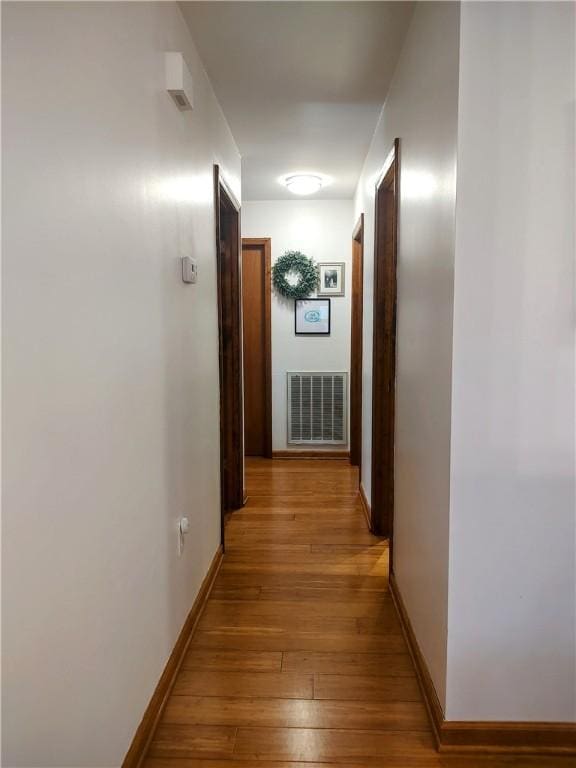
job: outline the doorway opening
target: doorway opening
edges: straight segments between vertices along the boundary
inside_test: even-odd
[[[242,238],[243,369],[244,373],[244,452],[246,456],[272,458],[272,385],[271,360],[271,238]]]
[[[224,519],[228,513],[243,506],[244,500],[243,417],[242,402],[242,346],[240,256],[240,206],[235,197],[222,178],[219,167],[215,164],[214,169],[218,306],[219,336],[220,408],[220,428],[221,536],[224,546]]]
[[[363,254],[364,232],[364,214],[361,214],[352,234],[352,286],[351,309],[350,362],[350,463],[358,468],[361,475],[362,439],[362,368],[363,346]]]
[[[373,337],[372,382],[372,442],[371,527],[375,534],[389,538],[392,548],[394,494],[395,392],[396,347],[397,247],[398,192],[399,174],[399,140],[396,139],[376,186],[375,211]]]

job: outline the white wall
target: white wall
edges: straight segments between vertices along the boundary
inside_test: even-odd
[[[4,327],[3,670],[3,764],[9,766],[119,766],[219,543],[218,363],[212,165],[216,160],[239,195],[240,158],[177,6],[171,3],[3,3],[3,183]],[[183,50],[196,80],[196,110],[180,114],[163,88],[163,51]],[[199,260],[198,286],[181,284],[179,256],[192,252]],[[192,528],[183,557],[177,558],[177,517],[188,513]]]
[[[364,337],[362,484],[369,498],[371,479],[371,411],[374,196],[375,183],[396,136],[400,138],[400,203],[399,224],[394,550],[394,567],[398,584],[442,704],[445,694],[447,613],[450,412],[456,142],[457,112],[459,3],[429,3],[417,4],[397,69],[361,175],[355,201],[355,215],[365,212]]]
[[[462,5],[453,381],[449,633],[447,716],[452,719],[574,721],[576,717],[574,414],[574,87],[574,5],[569,3],[466,3]]]
[[[287,446],[287,392],[286,371],[349,371],[350,359],[351,250],[353,222],[353,206],[351,200],[318,200],[301,199],[292,201],[246,201],[242,210],[242,237],[271,237],[272,263],[287,250],[299,250],[318,262],[346,262],[346,297],[331,297],[331,333],[329,337],[296,337],[294,330],[294,302],[284,300],[274,290],[272,297],[272,366],[273,450],[312,448],[315,446]],[[333,448],[340,451],[347,446],[339,445]],[[324,450],[331,446],[320,446]]]

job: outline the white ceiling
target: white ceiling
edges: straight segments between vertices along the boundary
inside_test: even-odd
[[[241,152],[243,200],[295,199],[278,181],[279,177],[294,172],[317,172],[333,180],[312,198],[351,198],[404,40],[413,8],[412,2],[181,2],[181,7],[216,93]]]

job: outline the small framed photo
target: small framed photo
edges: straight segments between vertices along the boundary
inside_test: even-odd
[[[295,335],[330,335],[330,299],[295,299]]]
[[[345,263],[319,263],[320,277],[320,286],[317,292],[319,296],[345,296]]]

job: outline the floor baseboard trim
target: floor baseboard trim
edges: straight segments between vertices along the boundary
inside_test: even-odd
[[[513,754],[564,756],[576,756],[576,724],[567,723],[521,722],[492,722],[484,721],[476,722],[444,721],[441,728],[441,740],[440,751],[445,753],[456,752],[463,752]]]
[[[137,729],[132,742],[122,764],[122,768],[139,768],[143,762],[166,703],[196,627],[211,592],[222,562],[223,554],[221,545],[215,554],[192,607],[186,619],[154,692],[146,709],[140,724]]]
[[[369,531],[373,530],[372,529],[371,522],[371,510],[369,502],[368,502],[364,488],[360,481],[359,488],[359,492],[362,509],[365,517],[367,526]]]
[[[349,451],[306,450],[300,450],[288,451],[281,450],[272,452],[272,458],[275,459],[328,459],[349,460],[350,456]]]
[[[394,575],[390,573],[390,590],[416,671],[417,677],[428,713],[433,733],[438,750],[443,753],[458,752],[496,754],[554,755],[559,756],[576,755],[576,724],[566,723],[522,722],[448,721],[444,719],[444,714],[426,663],[417,641]]]
[[[410,655],[414,664],[418,681],[425,703],[437,748],[441,747],[440,734],[441,727],[444,720],[444,714],[425,660],[421,652],[408,615],[393,572],[391,572],[389,578],[389,587],[400,621],[402,630],[407,643]]]

